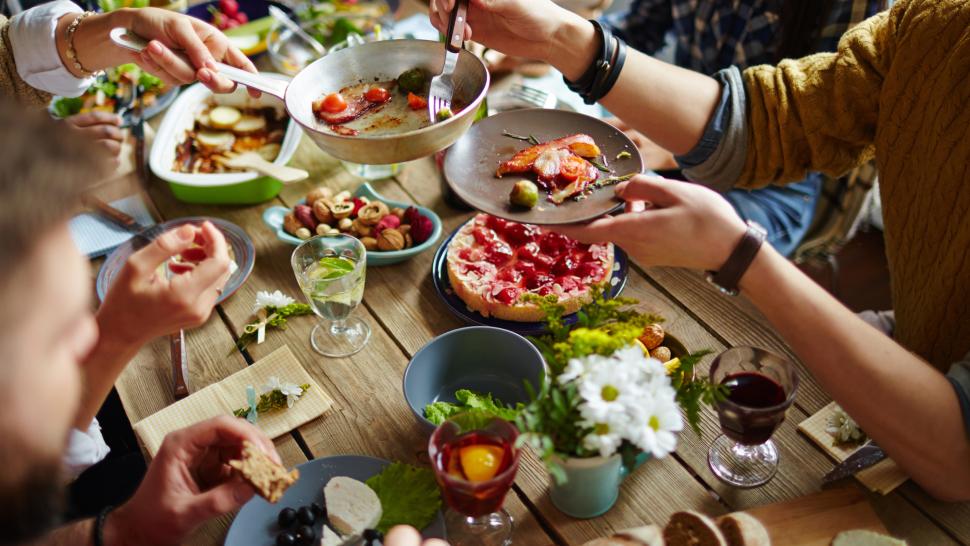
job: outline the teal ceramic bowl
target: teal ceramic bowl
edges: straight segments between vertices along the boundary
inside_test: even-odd
[[[450,331],[431,340],[414,355],[406,369],[403,378],[403,394],[414,416],[429,431],[436,427],[424,417],[424,408],[429,404],[441,401],[455,403],[455,391],[462,389],[488,394],[508,405],[530,402],[525,385],[529,383],[535,392],[539,392],[545,373],[544,359],[536,347],[524,337],[511,331],[489,326],[471,326]]]
[[[433,247],[440,238],[442,231],[442,224],[440,218],[431,210],[421,206],[386,199],[375,191],[369,183],[364,183],[353,194],[357,197],[365,197],[371,200],[380,200],[392,208],[400,207],[405,209],[414,205],[422,214],[430,219],[433,225],[432,235],[423,243],[410,248],[397,251],[368,251],[367,256],[367,266],[383,266],[403,262]],[[292,209],[279,206],[274,206],[266,209],[263,214],[263,222],[275,232],[278,239],[296,247],[304,241],[286,232],[283,228],[283,219]]]

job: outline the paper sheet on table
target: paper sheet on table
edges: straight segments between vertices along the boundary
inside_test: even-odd
[[[832,435],[825,431],[829,417],[836,411],[837,404],[832,402],[820,411],[800,423],[797,428],[812,440],[837,462],[842,462],[860,446],[850,445],[846,447],[834,444]],[[892,460],[887,457],[878,463],[855,474],[856,479],[870,490],[884,495],[888,494],[908,479],[908,475]]]
[[[81,253],[91,258],[98,257],[107,254],[133,236],[129,231],[95,213],[83,213],[71,219],[69,226],[72,238]],[[155,223],[145,204],[139,195],[133,195],[109,203],[114,207],[131,216],[142,225],[149,226]]]
[[[246,387],[251,384],[258,392],[271,376],[277,376],[282,383],[309,384],[309,388],[292,407],[260,414],[256,425],[272,438],[278,437],[320,416],[332,406],[333,400],[311,377],[297,360],[289,348],[284,346],[244,369],[217,383],[210,385],[134,424],[133,428],[150,455],[154,456],[168,433],[220,415],[232,415],[234,410],[247,406],[246,397]]]

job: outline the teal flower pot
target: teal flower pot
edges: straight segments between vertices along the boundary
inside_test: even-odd
[[[618,499],[620,486],[627,476],[651,457],[648,453],[640,453],[631,467],[624,465],[620,453],[607,457],[561,459],[557,461],[566,473],[567,481],[560,485],[553,478],[550,490],[550,497],[555,507],[569,516],[586,519],[601,516],[611,509]]]

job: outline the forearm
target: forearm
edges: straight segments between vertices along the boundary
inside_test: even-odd
[[[112,28],[119,27],[130,28],[133,14],[131,9],[124,9],[106,13],[94,14],[83,20],[74,35],[73,43],[78,60],[83,68],[90,71],[96,71],[132,62],[133,58],[131,53],[117,46],[110,40],[109,33]],[[65,67],[78,78],[84,75],[74,65],[67,55],[68,44],[67,29],[78,15],[69,13],[58,20],[56,36],[57,50]]]
[[[38,546],[85,546],[93,544],[93,534],[95,521],[93,518],[76,521],[52,531],[34,544]],[[123,505],[108,513],[104,519],[101,534],[104,546],[124,546],[142,543],[132,531],[133,526],[124,513],[127,505]]]
[[[765,246],[741,281],[741,289],[769,320],[821,384],[881,447],[915,480],[934,495],[944,499],[967,498],[970,494],[970,447],[957,397],[951,385],[941,373],[860,319],[773,250]]]
[[[48,534],[34,543],[38,546],[85,546],[93,543],[93,527],[94,523],[93,519],[84,519],[59,528]]]
[[[83,386],[81,402],[75,423],[76,428],[86,430],[105,401],[115,382],[126,366],[138,352],[144,341],[136,339],[126,339],[117,334],[120,330],[100,311],[97,316],[100,334],[98,342],[93,351],[86,357],[82,367],[83,373]]]
[[[683,154],[693,149],[700,139],[720,97],[720,84],[710,77],[656,60],[631,48],[620,76],[613,89],[599,102],[615,115],[662,147],[676,154]],[[592,24],[571,13],[560,26],[554,39],[556,44],[548,50],[555,53],[545,60],[557,68],[570,80],[577,80],[592,63],[600,46],[600,41]],[[561,55],[563,51],[576,52],[570,55]]]

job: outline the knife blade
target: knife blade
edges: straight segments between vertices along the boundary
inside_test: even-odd
[[[188,374],[187,365],[188,367],[187,355],[184,343],[184,330],[179,330],[179,332],[169,335],[171,360],[173,375],[173,394],[175,399],[179,400],[188,396],[189,392],[187,381]]]
[[[88,195],[83,200],[85,205],[97,212],[104,218],[108,220],[129,232],[135,234],[141,233],[147,228],[140,223],[133,217],[102,200],[96,197]]]
[[[831,471],[823,477],[823,484],[827,484],[844,478],[853,475],[862,470],[872,466],[886,458],[885,452],[876,444],[870,441],[851,454],[843,461],[835,465]]]

